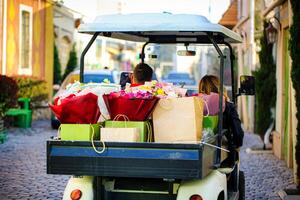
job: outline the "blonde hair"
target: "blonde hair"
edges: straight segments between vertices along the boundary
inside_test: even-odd
[[[200,80],[199,85],[199,93],[210,94],[211,92],[215,93],[219,93],[220,89],[220,83],[219,78],[213,75],[206,75]],[[227,91],[224,87],[223,92],[223,94],[226,100],[228,101],[229,99],[227,92]]]

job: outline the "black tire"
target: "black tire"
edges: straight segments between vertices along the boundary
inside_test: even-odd
[[[239,183],[238,187],[239,191],[239,200],[245,200],[245,176],[243,171],[239,171]]]

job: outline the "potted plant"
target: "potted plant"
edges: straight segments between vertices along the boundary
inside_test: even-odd
[[[0,75],[0,141],[4,142],[3,141],[5,137],[4,132],[4,119],[6,111],[17,104],[17,95],[18,87],[16,81],[15,81],[11,78],[4,75]]]

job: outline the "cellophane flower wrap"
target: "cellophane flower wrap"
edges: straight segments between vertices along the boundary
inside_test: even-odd
[[[107,95],[103,95],[104,100],[111,119],[113,119],[118,115],[124,115],[128,117],[132,121],[144,121],[148,119],[154,108],[159,99],[162,98],[180,97],[185,96],[186,90],[182,88],[178,88],[169,83],[160,83],[156,81],[150,81],[152,82],[147,82],[143,85],[135,87],[131,87],[127,85],[125,89],[119,92],[114,92]]]
[[[97,123],[98,119],[100,116],[100,110],[97,103],[98,101],[98,96],[92,93],[87,93],[82,95],[76,96],[75,94],[71,94],[68,96],[62,99],[59,97],[56,98],[53,105],[49,104],[50,107],[53,112],[59,121],[63,124],[92,124]]]
[[[118,115],[123,115],[127,116],[130,121],[144,121],[148,119],[154,108],[158,100],[158,98],[147,92],[143,92],[127,93],[124,91],[120,91],[122,92],[117,92],[111,93],[107,95],[103,95],[103,98],[106,105],[111,118],[112,119],[113,119]]]
[[[105,83],[93,83],[83,84],[79,82],[75,82],[67,86],[65,91],[56,98],[53,105],[49,104],[49,106],[55,115],[61,123],[69,123],[83,124],[96,123],[101,115],[108,115],[105,104],[102,98],[102,94],[108,94],[113,91],[120,91],[120,86],[115,84]]]

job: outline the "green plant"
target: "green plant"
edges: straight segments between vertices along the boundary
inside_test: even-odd
[[[59,60],[58,51],[56,46],[54,43],[54,69],[53,73],[54,71],[53,82],[55,84],[60,84],[61,82],[62,77],[61,74],[61,65]]]
[[[75,44],[74,44],[71,51],[70,50],[69,58],[64,74],[62,80],[64,80],[67,76],[70,73],[78,66],[77,59],[77,55],[75,47]]]
[[[48,99],[48,94],[47,85],[46,81],[42,80],[41,80],[38,78],[26,76],[17,76],[13,77],[17,84],[19,89],[18,93],[18,97],[24,97],[29,98],[31,99],[31,103],[35,105],[39,105],[42,101],[44,101]]]
[[[17,105],[17,97],[18,87],[16,81],[11,78],[4,75],[0,75],[0,119],[2,119],[3,118],[5,113],[8,109]]]
[[[299,181],[300,177],[300,78],[299,80],[300,74],[300,21],[300,1],[298,0],[290,0],[292,10],[293,14],[293,23],[290,28],[290,37],[289,46],[290,54],[292,61],[291,74],[294,90],[295,88],[295,95],[297,111],[296,116],[298,122],[297,123],[296,146],[295,150],[296,158],[296,162],[298,167],[297,170],[298,188],[300,191],[300,185]]]
[[[276,67],[273,59],[272,52],[272,44],[268,44],[266,34],[264,31],[262,37],[260,38],[261,50],[259,53],[260,68],[252,73],[255,75],[256,100],[255,121],[256,133],[263,137],[266,130],[267,130],[273,119],[272,120],[271,108],[275,107],[276,97]],[[267,23],[264,21],[264,27],[267,28]]]

